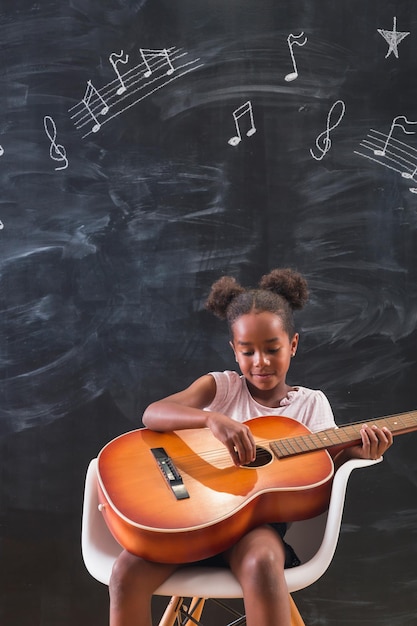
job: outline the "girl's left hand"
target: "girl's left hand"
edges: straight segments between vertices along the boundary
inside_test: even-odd
[[[361,428],[360,432],[362,440],[362,445],[351,448],[352,456],[358,458],[375,460],[381,457],[392,444],[393,442],[393,436],[390,430],[386,427],[380,428],[375,425],[369,426],[365,423]]]

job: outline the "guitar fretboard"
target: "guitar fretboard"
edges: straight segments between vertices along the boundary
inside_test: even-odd
[[[336,446],[347,447],[355,445],[361,442],[360,430],[363,424],[367,423],[371,426],[374,424],[381,428],[385,426],[395,435],[403,434],[417,430],[417,411],[413,411],[374,419],[368,422],[364,421],[318,432],[279,440],[272,441],[270,445],[273,452],[278,458],[283,458],[317,450],[327,449]]]

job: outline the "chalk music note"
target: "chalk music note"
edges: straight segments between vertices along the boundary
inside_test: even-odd
[[[4,155],[4,150],[3,146],[0,145],[0,157]]]
[[[102,109],[98,113],[103,116],[107,114],[109,110],[109,108],[106,103],[102,97],[93,85],[91,81],[92,80],[88,80],[86,90],[82,100],[84,104],[95,123],[92,128],[92,132],[96,133],[101,129],[101,125],[93,111],[90,105],[92,101],[93,94],[97,96],[102,105]]]
[[[388,145],[393,133],[395,127],[401,128],[405,134],[415,134],[415,131],[408,131],[403,125],[398,123],[398,120],[403,120],[407,124],[417,124],[417,122],[409,121],[405,116],[401,115],[395,117],[391,125],[390,131],[385,142],[384,146],[382,150],[378,149],[374,150],[374,154],[377,156],[385,156]]]
[[[147,77],[151,76],[152,72],[153,72],[147,59],[150,58],[160,57],[164,59],[168,66],[167,75],[171,75],[174,71],[174,68],[172,64],[170,58],[168,49],[156,49],[158,50],[150,49],[145,49],[141,48],[140,51],[143,60],[147,69],[144,73],[144,76]]]
[[[305,36],[303,41],[300,41],[303,36],[304,36],[304,32],[302,32],[298,35],[291,34],[287,37],[287,41],[293,65],[293,72],[289,73],[285,76],[285,80],[288,82],[295,80],[298,76],[298,72],[295,58],[293,48],[295,44],[301,47],[305,45],[307,41],[307,37]]]
[[[254,120],[252,105],[250,101],[248,101],[233,111],[233,116],[235,123],[236,130],[237,134],[229,139],[228,143],[233,146],[237,146],[241,141],[242,137],[240,129],[240,124],[239,119],[245,115],[249,115],[250,123],[250,127],[246,134],[248,137],[254,134],[256,131]]]
[[[411,180],[414,182],[417,182],[414,178],[414,177],[417,173],[417,165],[412,173],[406,172],[401,172],[401,175],[404,179]],[[411,192],[417,194],[417,188],[413,187],[410,187],[409,190]]]
[[[341,100],[337,100],[332,106],[328,113],[327,120],[326,130],[319,134],[315,142],[317,149],[321,152],[321,156],[316,156],[312,149],[310,149],[310,153],[313,158],[317,160],[322,160],[329,150],[330,150],[331,146],[330,132],[338,126],[342,119],[345,113],[346,108],[344,102]],[[338,120],[332,125],[330,124],[333,113],[337,105],[341,105],[341,109]],[[323,143],[323,146],[320,144]]]
[[[117,63],[127,64],[130,56],[126,54],[124,59],[121,58],[124,54],[123,49],[119,54],[113,53],[109,56],[109,60],[114,70],[121,85],[117,90],[117,95],[121,95],[126,91],[126,87],[120,72],[117,67]]]
[[[50,156],[54,161],[63,162],[65,164],[61,167],[56,167],[55,170],[57,171],[65,169],[68,167],[68,161],[65,148],[60,144],[56,143],[57,132],[55,123],[52,117],[48,116],[45,116],[43,122],[44,120],[44,127],[46,134],[51,142],[50,151]],[[51,126],[52,131],[51,132],[49,126]]]
[[[0,230],[3,230],[4,229],[4,225],[2,221],[0,219]]]

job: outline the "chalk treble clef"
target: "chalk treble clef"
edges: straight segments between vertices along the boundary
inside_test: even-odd
[[[66,151],[64,147],[60,144],[56,143],[57,132],[55,123],[52,117],[48,116],[44,116],[44,127],[46,134],[51,142],[50,151],[50,157],[55,161],[64,162],[63,166],[54,168],[56,171],[66,169],[69,163],[66,155]],[[49,127],[49,126],[51,126],[51,132]]]
[[[342,119],[345,113],[346,108],[344,102],[341,100],[337,100],[333,105],[329,111],[327,118],[327,125],[326,130],[321,133],[316,139],[315,143],[317,148],[322,155],[318,156],[315,155],[311,148],[310,151],[312,157],[317,160],[322,160],[329,150],[330,150],[331,146],[330,132],[338,126]],[[339,117],[335,123],[331,126],[331,120],[333,112],[337,105],[341,105],[341,109]]]

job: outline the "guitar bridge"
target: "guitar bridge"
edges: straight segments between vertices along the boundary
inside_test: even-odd
[[[176,468],[172,460],[168,455],[163,447],[158,448],[151,448],[151,451],[161,471],[169,486],[177,500],[186,499],[190,497],[188,492],[183,482],[181,475]]]

